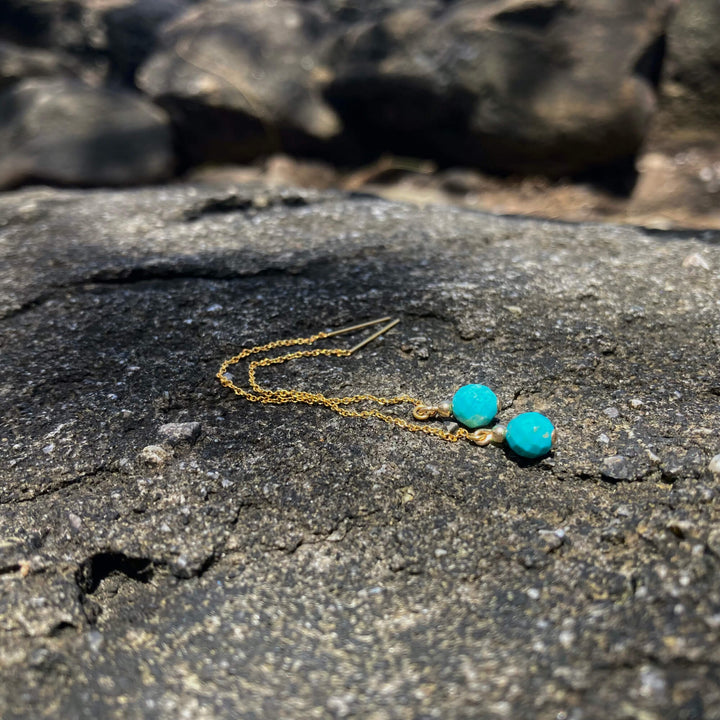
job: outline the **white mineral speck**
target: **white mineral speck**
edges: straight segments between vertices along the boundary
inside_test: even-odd
[[[710,266],[709,265],[703,256],[697,253],[693,253],[685,257],[682,262],[682,267],[692,267],[699,268],[705,270],[709,270]]]
[[[147,445],[139,454],[139,459],[144,463],[151,466],[160,466],[165,464],[171,457],[170,453],[163,447],[159,445]]]
[[[720,454],[716,454],[711,460],[708,466],[708,470],[712,473],[720,475]]]

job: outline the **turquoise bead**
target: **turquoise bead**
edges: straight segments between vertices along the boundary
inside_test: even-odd
[[[487,426],[498,412],[498,404],[497,397],[488,387],[478,384],[472,384],[461,387],[452,398],[452,411],[455,418],[462,424],[471,429]]]
[[[550,420],[542,414],[535,412],[529,412],[518,415],[508,423],[506,433],[506,442],[515,453],[525,458],[536,458],[544,456],[550,451],[552,444],[552,435],[554,427]]]

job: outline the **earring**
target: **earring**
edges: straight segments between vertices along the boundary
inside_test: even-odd
[[[436,406],[417,406],[412,413],[417,420],[426,420],[435,417],[447,418],[453,417],[462,425],[476,431],[468,437],[479,445],[485,445],[491,442],[500,444],[504,441],[516,454],[526,458],[539,458],[549,453],[556,440],[556,431],[551,421],[542,414],[535,412],[522,413],[511,420],[507,425],[497,424],[488,430],[475,430],[489,425],[498,413],[499,404],[495,393],[485,385],[472,384],[461,387],[454,395],[451,401],[445,401]]]
[[[257,369],[301,358],[327,356],[348,357],[398,324],[399,320],[385,317],[329,332],[321,332],[309,337],[274,341],[267,344],[245,349],[238,354],[224,361],[216,375],[221,384],[248,401],[269,404],[299,403],[324,406],[343,416],[366,419],[375,418],[409,431],[420,432],[451,442],[464,439],[481,446],[505,441],[515,453],[527,458],[537,458],[549,453],[555,440],[555,430],[549,419],[538,413],[524,413],[511,420],[507,427],[498,424],[491,428],[486,427],[498,413],[498,399],[487,386],[477,384],[465,385],[456,392],[451,401],[445,401],[436,406],[430,406],[408,395],[385,397],[364,394],[342,397],[329,397],[322,394],[292,389],[267,389],[256,382]],[[248,357],[280,348],[309,345],[334,336],[358,331],[389,321],[389,323],[350,349],[334,348],[319,348],[311,350],[298,350],[278,356],[250,361],[248,369],[249,390],[236,385],[227,373],[230,366]],[[381,411],[372,405],[383,407],[405,403],[414,405],[412,414],[415,420],[426,421],[436,417],[447,418],[453,416],[464,426],[452,432],[430,425],[413,423],[404,418]],[[353,409],[355,405],[365,406],[364,409]]]

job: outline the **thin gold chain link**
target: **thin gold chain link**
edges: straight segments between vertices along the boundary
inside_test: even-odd
[[[353,353],[349,350],[336,348],[327,349],[299,350],[282,355],[251,361],[248,368],[248,383],[251,389],[247,390],[235,384],[227,374],[228,368],[251,356],[280,348],[309,345],[328,337],[330,333],[321,332],[306,338],[283,339],[246,349],[223,362],[216,376],[222,385],[248,401],[269,404],[302,403],[310,405],[322,405],[345,417],[370,419],[374,418],[412,432],[420,432],[451,442],[456,442],[462,439],[472,440],[470,432],[463,428],[450,432],[430,425],[414,423],[401,417],[382,412],[375,408],[356,410],[347,406],[370,401],[385,407],[407,403],[416,407],[423,406],[423,402],[408,395],[386,397],[364,394],[341,397],[328,397],[322,394],[292,389],[267,389],[257,383],[256,372],[258,368],[281,364],[295,359],[325,356],[348,357]]]

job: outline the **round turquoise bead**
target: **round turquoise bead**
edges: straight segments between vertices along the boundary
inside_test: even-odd
[[[488,387],[478,384],[472,384],[461,387],[452,398],[452,411],[455,418],[465,426],[472,429],[487,426],[498,412],[498,401],[496,396]]]
[[[508,423],[506,433],[506,442],[515,453],[525,458],[536,458],[544,456],[550,451],[552,444],[552,435],[554,427],[550,420],[542,414],[535,412],[529,412],[518,415]]]

